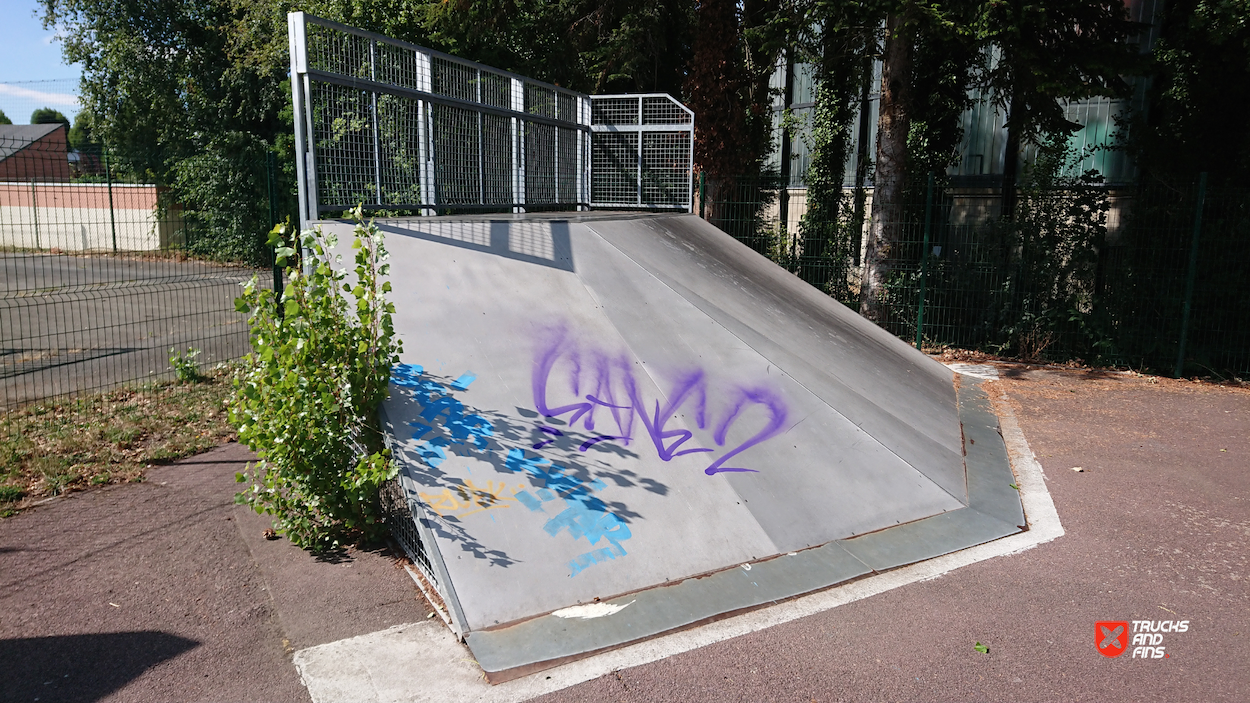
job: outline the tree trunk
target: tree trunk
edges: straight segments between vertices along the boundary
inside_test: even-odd
[[[1004,154],[1000,217],[1004,220],[1013,220],[1016,207],[1018,180],[1020,142],[1019,131],[1015,118],[1016,105],[1022,100],[1013,95],[1006,125],[1006,136]]]
[[[910,127],[909,101],[914,30],[908,26],[906,14],[890,14],[886,20],[887,33],[883,54],[882,84],[877,138],[872,216],[864,259],[861,283],[860,312],[864,317],[879,324],[884,321],[886,311],[884,296],[892,259],[898,248],[904,209],[903,201],[907,162],[907,140]]]
[[[870,168],[869,151],[870,120],[871,106],[869,101],[876,45],[870,29],[865,31],[861,89],[859,103],[859,121],[857,139],[855,185],[854,189],[853,222],[849,245],[853,258],[853,264],[856,268],[861,265],[863,230],[866,200],[866,185]]]

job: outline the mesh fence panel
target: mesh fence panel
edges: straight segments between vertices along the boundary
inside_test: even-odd
[[[692,116],[678,104],[667,96],[661,97],[650,96],[642,98],[642,124],[649,125],[674,124],[688,124],[692,122]]]
[[[422,203],[422,166],[420,158],[420,129],[421,111],[418,101],[386,94],[377,97],[379,137],[379,160],[381,171],[382,204],[402,206]]]
[[[592,143],[591,184],[592,204],[603,206],[687,209],[691,202],[693,116],[686,108],[667,95],[639,95],[635,96],[595,96],[591,98]]]
[[[553,204],[557,202],[556,191],[556,128],[546,124],[526,123],[525,128],[525,180],[527,204]]]
[[[915,341],[922,299],[924,344],[969,348],[1034,360],[1083,361],[1173,373],[1185,330],[1183,373],[1245,378],[1250,374],[1250,279],[1240,272],[1250,253],[1250,191],[1208,188],[1203,199],[1194,266],[1190,268],[1198,203],[1197,186],[1179,190],[1149,183],[1114,192],[1096,188],[1020,192],[1014,219],[1001,218],[999,194],[986,190],[935,188],[925,246],[926,188],[914,188],[878,225],[890,239],[879,324],[909,342]],[[860,218],[850,191],[817,203],[806,190],[783,190],[774,180],[737,179],[729,182],[703,182],[700,210],[713,224],[855,310],[860,308],[865,240],[872,225],[871,194]],[[1187,299],[1191,311],[1186,325],[1184,314]]]
[[[470,110],[440,105],[433,105],[433,160],[435,164],[435,201],[442,204],[462,205],[479,203],[481,194],[477,113]]]
[[[638,202],[638,145],[641,132],[605,132],[595,134],[592,146],[592,182],[591,199],[593,203],[612,204],[630,204]]]
[[[687,132],[643,132],[642,137],[642,199],[644,204],[684,204],[689,196],[690,176],[688,162],[691,145],[691,135]]]
[[[306,100],[311,122],[310,148],[314,156],[315,201],[304,208],[317,213],[347,210],[359,203],[371,209],[455,211],[465,209],[508,209],[512,207],[571,207],[586,204],[589,197],[581,178],[588,154],[578,146],[588,129],[582,118],[587,97],[400,42],[299,14],[305,27],[308,92]]]
[[[273,278],[249,266],[188,259],[187,254],[224,235],[216,222],[174,200],[171,189],[144,181],[144,168],[119,154],[96,151],[70,154],[62,128],[40,139],[0,139],[0,227],[0,410],[10,410],[32,402],[111,388],[128,383],[172,378],[171,351],[201,350],[196,361],[203,367],[244,356],[250,349],[245,315],[234,311],[241,284],[260,273],[263,286]],[[229,164],[232,178],[266,181],[266,162],[239,161]],[[262,241],[268,220],[260,220],[250,235]],[[238,211],[258,210],[255,203],[239,203]]]
[[[310,97],[313,116],[313,139],[317,155],[316,164],[317,197],[319,202],[343,204],[350,207],[359,202],[375,203],[377,178],[373,139],[371,93],[328,83],[313,83]]]
[[[631,125],[640,124],[639,117],[639,99],[634,97],[596,97],[592,102],[592,125]]]

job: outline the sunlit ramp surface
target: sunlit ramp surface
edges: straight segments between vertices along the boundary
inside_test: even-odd
[[[395,324],[405,346],[384,411],[414,524],[408,546],[443,600],[452,622],[492,681],[504,680],[574,657],[1019,532],[1025,521],[995,417],[982,390],[809,286],[694,216],[606,213],[380,219],[391,257]],[[323,222],[347,244],[350,226]]]

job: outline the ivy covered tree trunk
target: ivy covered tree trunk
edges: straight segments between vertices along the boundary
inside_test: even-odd
[[[871,33],[856,27],[846,17],[825,17],[821,41],[821,58],[817,66],[815,106],[812,132],[812,158],[806,178],[807,189],[807,209],[801,223],[802,247],[798,263],[798,275],[809,283],[837,296],[841,290],[830,290],[830,283],[841,284],[845,279],[847,251],[837,251],[843,232],[841,218],[844,205],[844,172],[850,146],[851,126],[855,119],[864,66],[871,73]]]
[[[890,272],[891,260],[896,253],[902,228],[907,161],[908,136],[910,129],[909,103],[914,33],[908,14],[890,14],[886,21],[886,37],[883,54],[882,80],[876,153],[872,216],[864,258],[861,283],[860,314],[874,322],[883,322],[886,311],[885,294]]]
[[[695,115],[694,161],[697,169],[705,174],[706,194],[705,217],[714,223],[722,217],[723,202],[733,193],[736,179],[745,173],[750,162],[748,131],[746,127],[746,106],[743,96],[746,81],[742,65],[739,39],[737,3],[732,0],[700,0],[696,9],[697,30],[690,67],[685,84],[686,102]]]

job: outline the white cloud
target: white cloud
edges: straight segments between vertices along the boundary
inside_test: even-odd
[[[24,99],[32,102],[45,104],[51,106],[75,107],[79,105],[79,100],[77,96],[67,93],[56,93],[34,90],[18,86],[0,83],[0,96],[5,96]]]

